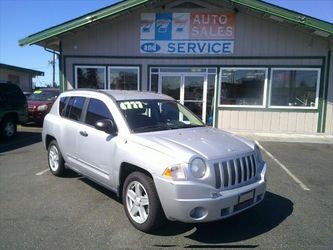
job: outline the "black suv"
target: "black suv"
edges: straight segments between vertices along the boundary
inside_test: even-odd
[[[11,138],[16,134],[17,128],[17,124],[26,122],[28,118],[27,107],[27,101],[21,89],[17,85],[7,82],[0,82],[0,137],[7,139]]]

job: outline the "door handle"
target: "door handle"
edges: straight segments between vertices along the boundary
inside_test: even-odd
[[[85,137],[89,136],[87,135],[89,134],[85,131],[80,131],[80,135],[84,136]]]

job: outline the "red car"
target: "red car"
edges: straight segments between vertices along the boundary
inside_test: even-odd
[[[40,89],[33,92],[33,94],[28,97],[28,107],[29,121],[37,122],[38,123],[42,123],[46,115],[50,110],[53,104],[57,97],[60,93],[59,89],[55,88],[46,88],[44,89]]]

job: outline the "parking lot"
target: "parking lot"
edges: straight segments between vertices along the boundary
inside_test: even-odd
[[[188,224],[171,222],[152,234],[145,234],[133,228],[126,217],[120,200],[113,193],[94,183],[72,172],[63,178],[55,178],[47,169],[46,151],[42,146],[40,134],[41,128],[29,126],[19,128],[18,134],[14,140],[0,143],[0,249],[109,249],[113,248],[138,249],[215,248],[302,249],[333,249],[333,144],[259,141],[264,150],[263,155],[269,167],[268,178],[268,188],[264,201],[258,206],[231,218],[213,223],[197,224]]]

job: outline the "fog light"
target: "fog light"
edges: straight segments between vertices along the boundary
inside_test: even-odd
[[[195,219],[196,220],[201,220],[205,218],[208,214],[208,212],[206,208],[201,207],[197,207],[193,209],[192,209],[190,213],[191,218]]]

